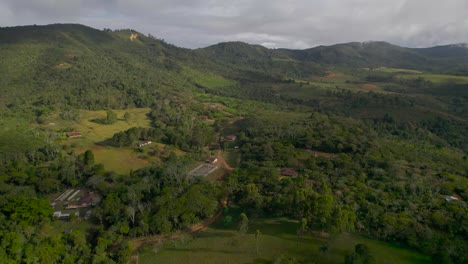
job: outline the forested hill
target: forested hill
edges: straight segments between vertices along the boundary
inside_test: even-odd
[[[221,232],[226,250],[196,248],[185,253],[221,253],[231,259],[231,251],[266,262],[283,263],[265,255],[272,233],[262,225],[252,224],[260,218],[280,217],[297,226],[279,231],[286,244],[299,245],[284,234],[305,242],[319,235],[320,247],[308,246],[296,263],[341,263],[338,258],[348,263],[404,263],[382,256],[369,245],[374,253],[344,253],[349,249],[363,247],[346,242],[346,248],[336,247],[342,233],[363,235],[420,251],[437,263],[467,263],[468,209],[468,52],[465,44],[419,49],[405,48],[383,42],[347,43],[301,50],[274,49],[238,42],[229,42],[193,50],[176,47],[152,36],[131,30],[99,30],[76,24],[0,28],[0,263],[129,263],[132,248],[129,241],[145,236],[173,234],[205,220],[218,211],[222,216],[215,229]],[[77,199],[88,200],[83,194],[99,198],[94,208],[74,211]],[[196,239],[183,236],[175,253]],[[224,232],[224,228],[239,229],[233,237]],[[282,254],[280,248],[271,243],[272,254]],[[242,245],[249,250],[237,252],[235,244]],[[160,248],[149,246],[148,250],[160,252]],[[237,260],[232,257],[231,262],[246,262],[245,258]],[[420,262],[412,258],[408,263]]]
[[[34,104],[62,106],[69,105],[76,107],[92,109],[136,107],[147,106],[146,98],[174,92],[174,89],[181,89],[195,86],[191,78],[205,74],[199,72],[194,68],[210,68],[211,61],[199,57],[188,50],[176,47],[154,38],[131,30],[103,31],[80,25],[68,24],[58,24],[54,25],[0,28],[0,51],[1,57],[0,66],[1,78],[0,90],[3,102],[11,108],[15,105]],[[134,39],[130,38],[134,33]]]
[[[230,42],[217,44],[203,49],[195,50],[197,52],[218,60],[236,64],[248,63],[259,64],[273,63],[279,61],[283,62],[310,63],[322,65],[329,65],[355,67],[387,67],[406,68],[456,74],[464,74],[468,73],[468,50],[467,46],[463,44],[459,44],[426,48],[406,48],[390,44],[391,43],[375,41],[376,42],[355,42],[340,44],[329,46],[320,46],[313,48],[302,50],[280,49],[268,49],[264,47],[256,45],[250,45],[238,42]]]
[[[175,93],[179,91],[231,86],[239,81],[249,83],[270,80],[274,82],[286,78],[307,78],[313,76],[324,76],[330,66],[351,67],[398,67],[442,73],[463,74],[468,72],[468,49],[463,45],[453,45],[422,49],[403,48],[383,42],[355,43],[340,44],[326,47],[322,46],[304,50],[270,49],[260,46],[237,42],[220,43],[206,48],[193,50],[180,48],[150,36],[131,30],[99,30],[76,24],[55,24],[44,26],[28,26],[0,28],[0,88],[2,104],[12,110],[19,105],[38,105],[71,106],[89,109],[119,108],[148,106],[150,102],[147,98]]]

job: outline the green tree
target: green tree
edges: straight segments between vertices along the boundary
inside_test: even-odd
[[[123,117],[126,122],[128,122],[130,120],[131,116],[129,112],[125,112]]]
[[[258,228],[255,233],[255,237],[256,251],[257,255],[259,255],[259,245],[262,233],[261,232]]]
[[[229,215],[228,215],[224,217],[223,221],[223,225],[226,227],[230,226],[232,223],[232,217]]]
[[[113,123],[117,122],[117,114],[114,112],[110,110],[108,110],[107,113],[105,123],[108,124],[115,124]]]
[[[239,233],[242,235],[246,234],[246,233],[248,230],[249,219],[245,213],[241,213],[240,216],[241,219],[239,227]]]
[[[83,159],[84,163],[86,166],[90,166],[94,165],[95,159],[93,152],[91,150],[87,150],[84,152],[84,156]]]
[[[301,221],[301,225],[298,231],[298,234],[302,235],[306,233],[308,228],[307,224],[307,220],[306,218],[302,218]]]
[[[322,244],[319,248],[319,252],[322,254],[324,254],[328,253],[329,249],[329,247],[328,243],[326,243]]]

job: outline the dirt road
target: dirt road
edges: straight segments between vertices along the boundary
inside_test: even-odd
[[[142,237],[137,238],[130,240],[133,250],[130,263],[135,264],[139,264],[138,249],[143,245],[149,243],[159,243],[170,240],[180,239],[185,235],[192,234],[196,233],[205,229],[210,225],[217,221],[222,215],[222,211],[224,207],[227,203],[227,194],[221,202],[218,210],[216,214],[209,218],[199,223],[195,224],[184,230],[170,235],[158,235]],[[223,151],[220,147],[217,152],[217,157],[218,161],[226,171],[227,175],[229,175],[232,173],[233,169],[225,160],[223,156]],[[238,120],[243,118],[237,118],[227,123],[222,129]],[[220,132],[217,136],[220,142],[221,138]]]

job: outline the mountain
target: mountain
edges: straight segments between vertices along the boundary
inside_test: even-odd
[[[323,259],[323,254],[309,250],[321,243],[330,253],[328,260],[367,260],[380,263],[386,256],[346,251],[368,247],[352,239],[353,233],[403,246],[408,262],[428,262],[408,254],[407,246],[430,255],[433,263],[468,263],[467,254],[468,146],[468,54],[465,45],[451,45],[420,49],[404,48],[384,42],[346,43],[303,50],[272,49],[240,42],[221,43],[197,50],[183,49],[133,30],[99,30],[76,24],[0,28],[0,263],[44,262],[129,263],[131,250],[138,254],[139,237],[169,236],[218,215],[223,234],[209,234],[210,239],[221,238],[219,252],[234,252],[231,243],[225,243],[226,231],[238,238],[239,224],[263,227],[273,216],[288,226],[278,226],[277,234],[289,236],[282,242],[289,245],[299,233],[302,240],[312,242],[294,256],[274,257],[282,247],[262,248],[262,259],[270,263],[287,260]],[[51,220],[52,211],[66,209],[66,203],[51,200],[64,195],[84,198],[80,190],[92,191],[102,202],[94,207],[90,219],[82,219],[71,211],[70,221]],[[219,159],[217,171],[207,177],[189,177],[205,169],[205,159],[214,155]],[[258,258],[246,244],[236,251],[244,263],[246,255]],[[337,248],[334,242],[345,231],[346,247]],[[318,234],[333,234],[329,242],[322,236],[316,240]],[[196,244],[196,251],[206,258],[206,252]],[[224,140],[227,135],[236,135],[236,141]],[[293,173],[279,177],[285,167]],[[253,243],[253,233],[242,234]],[[154,142],[137,148],[140,141]],[[193,255],[188,242],[186,252]]]
[[[307,76],[311,74],[322,75],[325,71],[320,65],[312,61],[303,61],[297,60],[288,54],[280,52],[274,49],[269,49],[260,45],[254,45],[241,42],[225,42],[193,51],[200,56],[206,57],[213,61],[229,67],[234,67],[235,69],[253,71],[259,73],[264,73],[281,79],[282,76],[301,77]]]
[[[196,50],[196,52],[217,61],[245,65],[249,65],[253,67],[260,68],[264,65],[270,66],[275,62],[281,61],[283,64],[312,63],[316,65],[336,65],[348,67],[385,67],[406,68],[420,70],[459,74],[463,74],[468,72],[468,50],[465,45],[451,45],[420,49],[408,48],[402,47],[385,42],[377,41],[370,42],[355,42],[339,44],[328,46],[320,46],[303,50],[279,49],[268,49],[261,46],[235,42],[222,43],[202,49]]]
[[[459,59],[468,58],[468,44],[466,43],[458,43],[460,44],[455,44],[439,46],[427,48],[425,48],[413,49],[417,52],[423,55],[433,58],[442,58],[449,59],[447,58],[455,59]]]
[[[298,60],[315,61],[326,64],[350,66],[355,67],[376,67],[380,66],[393,67],[411,67],[417,64],[426,64],[428,59],[410,50],[384,42],[367,42],[361,43],[353,42],[351,43],[339,44],[331,46],[321,46],[305,50],[295,51],[283,50],[284,52],[292,54],[290,55]]]
[[[1,78],[0,91],[6,104],[15,105],[27,103],[58,106],[70,105],[87,109],[108,108],[142,107],[149,104],[145,99],[162,93],[174,92],[174,87],[195,87],[195,81],[189,79],[198,74],[197,69],[209,68],[212,63],[198,56],[189,50],[176,47],[132,30],[104,31],[93,29],[85,26],[72,24],[54,24],[56,25],[0,28],[0,52],[2,59],[0,63]],[[133,35],[134,39],[129,38]]]
[[[120,108],[149,106],[155,97],[177,96],[178,93],[195,90],[209,92],[221,93],[227,89],[221,87],[230,87],[230,94],[238,93],[235,89],[244,89],[248,92],[257,93],[260,83],[276,83],[286,79],[307,79],[316,76],[325,76],[330,67],[364,68],[389,67],[413,69],[441,73],[464,74],[468,72],[468,50],[465,45],[452,45],[421,49],[404,48],[384,42],[347,43],[301,50],[279,49],[269,49],[262,46],[238,42],[226,42],[195,50],[180,48],[157,39],[132,30],[99,30],[76,24],[55,24],[44,26],[27,26],[0,28],[0,90],[3,109],[9,109],[14,112],[24,109],[23,105],[40,106],[66,107],[70,106],[89,109]],[[270,94],[269,87],[264,93]]]

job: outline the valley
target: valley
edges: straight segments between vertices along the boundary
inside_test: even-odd
[[[131,30],[99,30],[76,24],[0,28],[0,220],[0,263],[359,263],[467,263],[468,137],[468,49],[451,45],[422,49],[404,48],[384,42],[348,43],[302,50],[272,49],[240,42],[226,42],[195,50],[179,48],[155,37]],[[53,216],[52,201],[68,190],[97,193],[102,200],[92,207],[92,215],[59,219]]]

